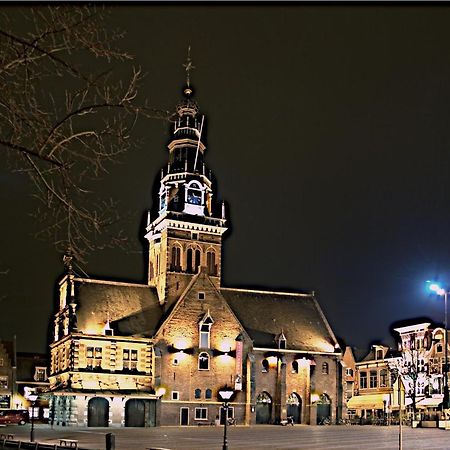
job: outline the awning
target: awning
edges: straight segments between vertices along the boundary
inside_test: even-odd
[[[437,407],[442,404],[443,398],[442,400],[442,396],[439,398],[422,398],[421,400],[417,401],[416,406],[419,407]]]
[[[347,403],[347,409],[379,409],[383,410],[385,406],[389,406],[389,394],[368,394],[366,395],[361,395],[352,397]]]

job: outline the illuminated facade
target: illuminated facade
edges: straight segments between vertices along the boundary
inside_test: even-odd
[[[54,422],[68,425],[117,426],[191,425],[216,423],[225,420],[217,390],[227,385],[236,391],[228,413],[240,424],[273,423],[292,415],[297,423],[318,423],[329,417],[333,422],[342,415],[343,397],[342,353],[332,330],[312,293],[288,293],[224,288],[221,283],[222,238],[227,229],[224,206],[216,203],[211,173],[205,165],[204,122],[188,82],[176,113],[173,134],[168,146],[169,158],[167,168],[162,171],[154,220],[148,217],[145,237],[149,244],[148,279],[146,285],[94,280],[77,277],[67,260],[67,273],[60,283],[60,306],[54,320],[54,341],[51,345],[51,389],[54,394],[52,405]]]
[[[432,327],[430,323],[419,323],[394,329],[399,335],[399,345],[402,357],[395,366],[398,370],[405,386],[406,396],[406,404],[411,415],[415,411],[434,418],[440,410],[443,399],[445,358],[445,330],[440,327]]]
[[[382,345],[372,345],[370,352],[361,360],[348,365],[355,368],[352,374],[353,386],[352,396],[347,400],[348,414],[349,418],[357,423],[363,424],[384,423],[391,421],[398,416],[399,406],[399,387],[398,380],[391,376],[391,368],[393,361],[400,359],[399,355],[393,354],[389,347]],[[404,410],[405,400],[403,395],[402,405]]]

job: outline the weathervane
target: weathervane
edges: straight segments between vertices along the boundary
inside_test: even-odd
[[[186,72],[186,81],[187,87],[190,87],[190,71],[194,69],[195,69],[195,67],[192,63],[192,61],[190,57],[190,53],[191,47],[189,44],[188,49],[188,54],[186,62],[183,66],[185,68]]]

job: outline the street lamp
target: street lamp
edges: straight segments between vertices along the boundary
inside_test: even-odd
[[[228,450],[227,433],[228,411],[229,406],[229,402],[233,395],[234,395],[234,391],[233,389],[226,386],[225,387],[219,390],[218,393],[220,400],[224,401],[223,405],[225,413],[224,424],[224,432],[223,445],[222,450]]]
[[[35,403],[38,397],[38,395],[34,394],[29,394],[27,398],[31,403],[31,423],[30,438],[30,442],[34,442],[34,411]]]
[[[442,288],[439,284],[430,282],[428,280],[430,290],[440,296],[444,296],[444,310],[445,308],[444,317],[444,326],[445,330],[444,339],[444,344],[445,348],[444,355],[444,387],[443,406],[443,410],[449,408],[449,398],[448,375],[448,356],[447,333],[448,335],[447,327],[448,329],[447,320],[447,303],[448,291]]]

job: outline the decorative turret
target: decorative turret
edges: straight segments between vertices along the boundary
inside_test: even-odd
[[[226,231],[223,211],[219,211],[217,218],[214,214],[213,189],[211,180],[205,167],[204,158],[206,147],[203,141],[204,135],[204,117],[199,112],[198,104],[193,98],[193,90],[190,84],[190,71],[194,68],[189,54],[185,65],[187,77],[182,99],[176,108],[176,118],[171,139],[168,145],[169,157],[167,169],[163,170],[159,188],[158,216],[152,223],[148,217],[146,237],[150,243],[149,266],[149,285],[157,287],[160,303],[167,303],[169,299],[175,299],[192,277],[203,266],[219,288],[220,279],[221,236]]]

